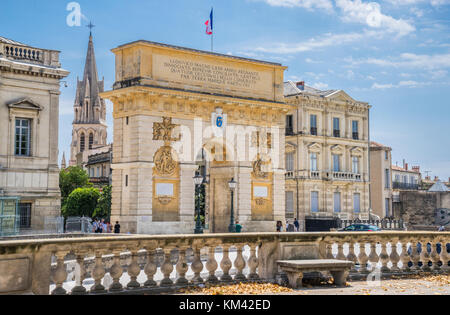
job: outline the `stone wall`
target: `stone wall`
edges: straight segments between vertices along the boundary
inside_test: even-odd
[[[394,217],[403,219],[410,226],[420,225],[423,226],[436,226],[445,223],[445,218],[449,218],[450,200],[450,193],[440,193],[421,191],[400,191],[399,197],[400,202],[394,204]],[[442,220],[442,216],[441,209],[446,209],[444,216],[444,220]]]

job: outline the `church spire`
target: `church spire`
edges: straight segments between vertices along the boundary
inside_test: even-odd
[[[104,122],[106,113],[105,112],[105,101],[100,98],[99,93],[104,92],[104,81],[98,80],[98,76],[92,32],[89,37],[88,47],[85,64],[84,72],[82,81],[78,81],[75,105],[77,107],[75,112],[80,111],[80,114],[75,117],[76,123],[99,123]]]
[[[61,168],[62,170],[66,169],[66,163],[65,152],[63,152],[63,154],[61,162]]]

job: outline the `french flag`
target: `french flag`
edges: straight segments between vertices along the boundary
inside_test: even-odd
[[[209,20],[205,22],[206,28],[206,34],[208,35],[212,35],[213,33],[213,9],[211,9],[210,18]]]

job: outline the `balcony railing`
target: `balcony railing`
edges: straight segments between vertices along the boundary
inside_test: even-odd
[[[340,130],[333,130],[333,137],[340,137]]]
[[[257,281],[277,281],[282,283],[287,276],[275,268],[277,260],[293,259],[301,248],[308,248],[301,253],[306,259],[317,259],[336,258],[355,262],[351,277],[364,277],[375,268],[380,268],[382,274],[386,275],[432,271],[439,273],[449,273],[449,255],[447,250],[450,240],[450,232],[383,232],[279,233],[207,234],[202,235],[124,236],[101,236],[46,239],[13,240],[0,242],[0,294],[24,293],[64,295],[69,294],[88,294],[147,293],[169,291],[193,285]],[[283,248],[298,246],[298,250],[283,250]]]
[[[355,140],[359,140],[359,133],[357,132],[353,132],[352,134],[352,138]]]
[[[317,135],[317,128],[315,127],[311,127],[310,132],[311,135]]]
[[[393,182],[393,189],[398,189],[413,190],[417,190],[419,189],[419,185],[417,184],[411,184],[399,182]]]
[[[327,178],[331,180],[344,180],[357,181],[361,181],[362,177],[362,175],[360,174],[349,172],[343,172],[334,171],[330,172],[327,172]]]
[[[44,57],[44,51],[39,49],[13,45],[8,44],[4,44],[2,53],[3,53],[5,57],[10,58],[12,58],[18,60],[23,60],[30,61],[38,63],[43,63]]]

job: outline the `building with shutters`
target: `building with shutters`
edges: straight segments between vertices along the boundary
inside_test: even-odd
[[[331,90],[323,91],[306,86],[304,82],[295,82],[289,81],[284,83],[285,102],[290,105],[294,105],[296,110],[286,116],[286,141],[285,145],[286,161],[286,218],[292,218],[297,217],[304,230],[309,220],[332,220],[336,218],[347,219],[367,219],[369,215],[369,112],[371,105],[355,100],[342,90]]]

